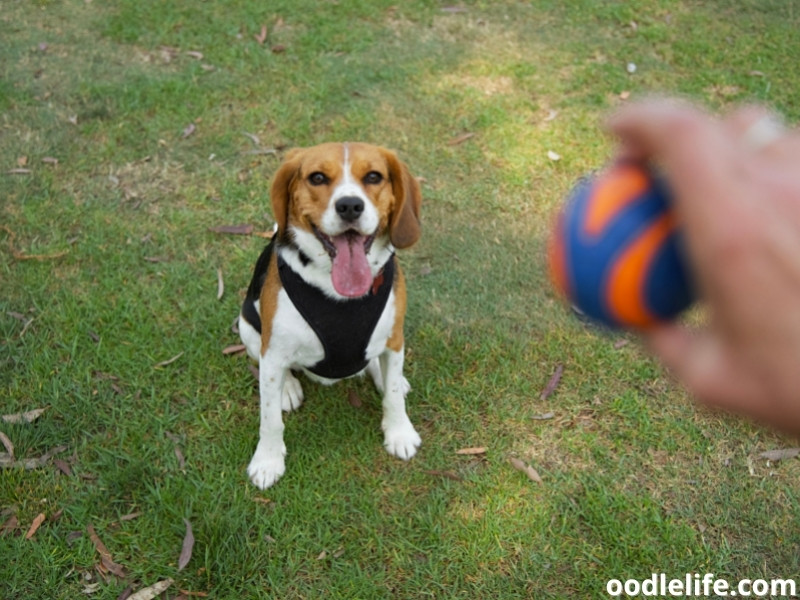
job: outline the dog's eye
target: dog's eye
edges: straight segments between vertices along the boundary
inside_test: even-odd
[[[320,172],[313,172],[308,178],[309,183],[314,186],[318,186],[325,185],[328,181],[328,177],[324,173]]]
[[[363,183],[369,185],[375,185],[380,183],[384,180],[382,174],[376,171],[372,171],[367,173],[363,179]]]

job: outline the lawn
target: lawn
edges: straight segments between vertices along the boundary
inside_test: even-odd
[[[795,122],[800,119],[797,34],[800,9],[782,0],[681,0],[492,2],[243,0],[189,3],[151,0],[2,0],[0,26],[0,416],[44,409],[32,423],[0,421],[6,453],[0,456],[0,599],[115,599],[167,579],[174,581],[159,598],[608,598],[607,580],[712,573],[727,580],[800,577],[800,459],[768,461],[760,453],[798,445],[768,430],[699,408],[630,335],[604,332],[575,319],[555,295],[545,274],[544,249],[551,217],[575,180],[606,162],[614,147],[601,131],[602,119],[619,105],[653,93],[681,94],[719,111],[744,102],[764,102]],[[258,439],[257,386],[244,357],[222,352],[239,340],[231,327],[271,222],[269,181],[288,148],[336,140],[367,141],[395,149],[422,181],[424,233],[420,243],[400,256],[410,288],[406,333],[409,414],[424,440],[419,454],[406,464],[382,450],[380,397],[366,380],[349,380],[328,388],[305,382],[306,403],[286,420],[287,473],[274,488],[259,492],[244,471]],[[511,465],[512,457],[537,470],[541,483]],[[250,225],[245,235],[213,231],[227,225]]]

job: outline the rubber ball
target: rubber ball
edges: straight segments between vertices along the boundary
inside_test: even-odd
[[[622,163],[613,165],[597,175],[585,178],[575,186],[557,219],[549,244],[548,259],[551,277],[557,289],[581,312],[604,325],[614,328],[645,329],[673,319],[693,303],[693,295],[689,275],[683,253],[682,236],[670,205],[668,189],[664,182],[646,167],[635,163]]]

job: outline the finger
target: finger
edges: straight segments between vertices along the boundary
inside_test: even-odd
[[[748,378],[747,373],[732,363],[723,348],[710,332],[692,332],[680,325],[667,325],[648,332],[645,339],[649,347],[697,399],[709,405],[731,411],[753,413],[750,403],[758,397],[758,388]]]
[[[690,216],[686,220],[703,228],[707,222],[717,220],[721,210],[726,210],[730,200],[727,195],[718,193],[720,182],[730,181],[735,172],[731,161],[732,149],[730,133],[708,114],[683,102],[665,100],[629,105],[608,120],[608,126],[627,148],[631,148],[663,169],[674,194],[673,201],[678,211]]]

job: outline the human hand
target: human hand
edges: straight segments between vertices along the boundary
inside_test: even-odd
[[[686,248],[698,295],[709,306],[709,322],[703,330],[693,331],[676,324],[666,325],[644,334],[651,348],[697,398],[710,405],[743,414],[785,430],[800,433],[800,134],[783,130],[769,113],[759,108],[743,108],[720,121],[690,104],[664,100],[629,105],[609,120],[609,129],[621,140],[621,153],[658,164],[674,193],[674,209],[685,234]]]

